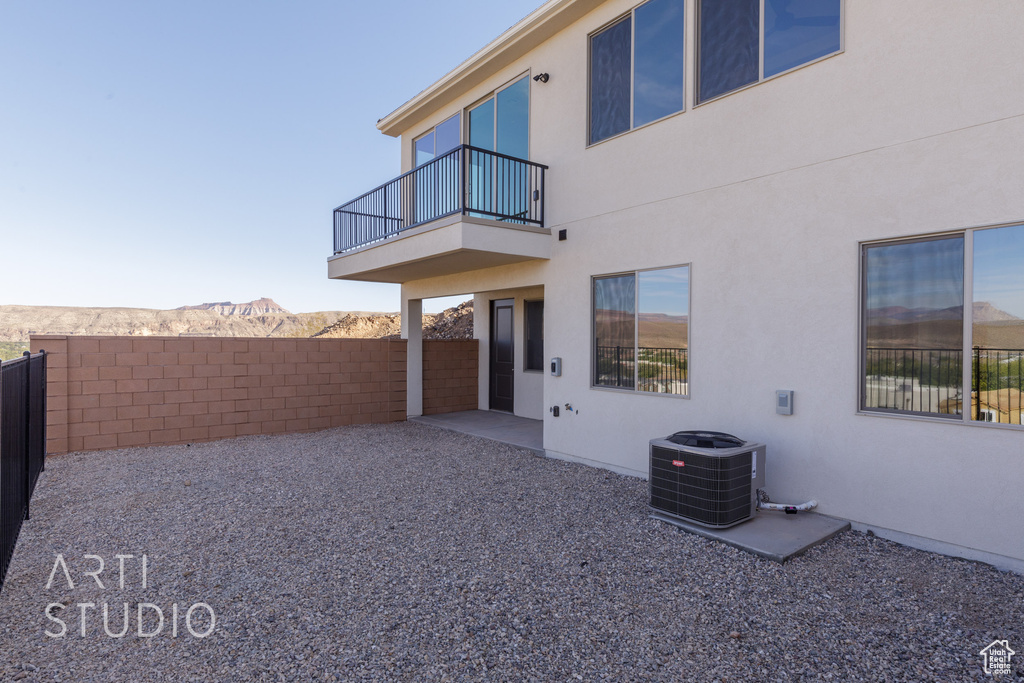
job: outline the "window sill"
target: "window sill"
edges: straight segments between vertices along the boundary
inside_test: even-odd
[[[595,391],[613,393],[621,395],[633,395],[651,397],[661,397],[675,399],[691,399],[691,394],[674,394],[639,391],[627,388],[621,388],[606,386],[591,385],[589,388]]]
[[[693,108],[696,109],[723,99],[741,92],[749,90],[758,86],[772,81],[808,67],[840,55],[846,51],[842,49],[837,52],[829,54],[779,73],[759,80],[702,101],[695,101]],[[696,99],[698,93],[694,92],[694,98]]]
[[[683,109],[637,127],[634,127],[596,142],[588,143],[585,148],[588,149],[598,146],[607,142],[621,138],[630,134],[636,131],[642,130],[682,114],[687,111],[685,107]]]
[[[943,424],[979,428],[989,428],[1020,432],[1024,432],[1024,425],[1020,425],[959,419],[952,417],[945,418],[927,415],[891,412],[881,412],[859,409],[854,413],[858,416],[878,417],[882,418],[918,422]]]

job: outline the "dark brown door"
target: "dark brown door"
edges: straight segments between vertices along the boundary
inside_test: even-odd
[[[489,405],[490,409],[514,413],[514,352],[513,299],[504,299],[491,301],[490,330],[490,374]]]

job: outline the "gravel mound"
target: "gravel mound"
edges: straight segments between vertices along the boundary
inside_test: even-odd
[[[997,638],[1024,653],[1024,578],[979,564],[922,552],[848,531],[782,566],[647,518],[645,482],[598,469],[543,458],[496,443],[409,423],[177,446],[70,454],[48,460],[0,598],[0,679],[31,681],[541,681],[986,681],[979,651]],[[184,612],[196,603],[207,603],[217,618],[211,635],[199,638],[187,631]],[[138,637],[138,603],[152,603],[164,611],[165,627],[154,637]],[[129,609],[128,632],[119,639],[104,634],[103,605],[109,609],[108,630],[116,634],[124,627],[124,603]],[[209,630],[209,614],[199,606],[190,623],[197,634]],[[152,607],[143,607],[142,632],[154,632],[159,624]],[[103,590],[87,574],[98,562],[88,554],[104,558]],[[53,602],[68,606],[51,612],[66,623],[66,635],[45,613]],[[170,634],[174,603],[179,606],[177,638]],[[118,554],[125,555],[124,587],[119,586]],[[56,563],[58,553],[65,560],[74,589]],[[82,603],[86,606],[86,636],[80,635]],[[147,584],[141,582],[141,555],[146,554]]]

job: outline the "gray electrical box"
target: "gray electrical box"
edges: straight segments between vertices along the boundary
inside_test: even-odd
[[[557,377],[562,375],[562,359],[559,357],[555,357],[551,359],[550,366],[550,374]]]
[[[782,415],[793,415],[793,406],[794,392],[791,390],[776,390],[776,413]]]

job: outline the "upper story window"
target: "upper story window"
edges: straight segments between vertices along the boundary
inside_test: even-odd
[[[524,76],[503,87],[468,110],[469,132],[469,145],[521,159],[529,159],[529,76]]]
[[[689,265],[593,278],[594,367],[593,384],[600,387],[611,387],[655,393],[688,395]]]
[[[650,0],[636,8],[628,15],[590,37],[589,110],[589,145],[684,110],[684,0]]]
[[[968,230],[960,234],[865,245],[862,253],[863,323],[861,410],[918,415],[982,422],[1021,425],[1024,382],[1024,239],[1024,224],[1002,227]]]
[[[414,166],[419,166],[432,160],[456,147],[460,144],[461,130],[461,114],[456,114],[446,120],[427,133],[414,140]]]
[[[841,51],[841,0],[699,0],[699,49],[698,102],[703,102],[832,54]]]

